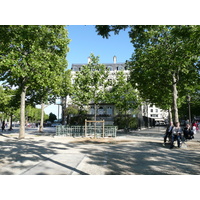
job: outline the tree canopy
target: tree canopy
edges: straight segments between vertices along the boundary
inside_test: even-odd
[[[53,26],[47,25],[29,25],[27,26],[24,25],[20,26],[0,26],[0,79],[5,83],[18,88],[21,92],[21,118],[19,138],[23,138],[25,133],[24,134],[25,112],[25,99],[27,90],[34,90],[38,91],[41,87],[47,94],[49,88],[53,89],[57,89],[57,82],[59,81],[59,77],[67,66],[66,55],[68,48],[69,40],[67,37],[67,31],[64,26],[59,25]]]
[[[105,37],[109,37],[109,32],[113,30],[115,34],[118,34],[120,30],[129,28],[129,35],[134,48],[134,52],[131,61],[127,62],[127,64],[131,70],[131,83],[136,86],[141,96],[151,102],[163,108],[172,107],[174,111],[174,121],[178,121],[178,108],[185,99],[186,95],[193,93],[197,88],[200,79],[199,75],[200,67],[199,69],[200,47],[200,26],[195,26],[191,25],[187,26],[181,25],[183,26],[158,25],[154,26],[150,25],[139,25],[125,26],[108,25],[104,26],[96,26],[97,33]]]
[[[82,104],[88,105],[91,101],[95,104],[99,104],[99,103],[104,101],[105,97],[105,89],[108,85],[107,76],[108,78],[108,70],[107,70],[105,65],[97,63],[99,62],[99,56],[95,57],[92,53],[90,56],[91,62],[86,65],[82,65],[81,71],[77,72],[75,76],[74,90],[73,97],[74,103],[75,101],[77,105],[84,105]]]

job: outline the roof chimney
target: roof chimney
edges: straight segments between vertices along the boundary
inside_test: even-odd
[[[115,65],[117,61],[117,57],[115,55],[113,58],[113,62]]]

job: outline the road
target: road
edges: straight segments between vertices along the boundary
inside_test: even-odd
[[[200,174],[200,132],[195,136],[195,140],[190,141],[182,148],[169,149],[169,145],[163,146],[163,135],[166,128],[160,127],[139,131],[132,132],[128,134],[119,131],[116,138],[95,139],[87,138],[77,138],[54,136],[55,128],[45,128],[45,129],[43,134],[38,133],[36,129],[26,129],[26,139],[18,140],[17,128],[11,132],[7,132],[0,136],[0,174],[15,175],[73,175],[177,175]]]

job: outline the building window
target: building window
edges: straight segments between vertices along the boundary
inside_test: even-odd
[[[98,112],[99,115],[103,115],[103,110],[104,112],[103,107],[99,107]]]
[[[112,107],[107,107],[107,113],[108,115],[112,115]]]
[[[118,67],[119,71],[123,71],[124,69],[124,67],[122,66],[120,66]]]
[[[153,109],[150,109],[150,112],[153,112]]]
[[[152,114],[149,116],[154,117],[158,117],[158,115],[156,114]]]
[[[156,109],[156,112],[158,112],[158,109]]]
[[[93,105],[90,110],[90,114],[93,114],[91,115],[95,114]]]
[[[78,67],[74,66],[73,69],[73,71],[78,71]]]
[[[109,66],[106,68],[110,71],[112,71],[112,66]]]

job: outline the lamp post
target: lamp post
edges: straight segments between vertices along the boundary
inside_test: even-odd
[[[189,124],[191,124],[191,112],[190,105],[191,97],[188,95],[187,97],[188,105],[189,119]]]
[[[56,103],[58,106],[58,118],[57,119],[59,123],[59,114],[60,108],[59,107],[61,104],[61,99],[56,99]]]

